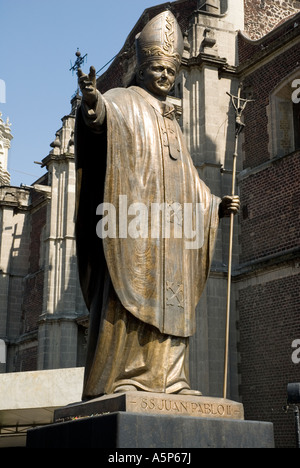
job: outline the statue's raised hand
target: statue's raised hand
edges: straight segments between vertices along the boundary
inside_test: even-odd
[[[89,75],[84,74],[81,69],[78,69],[77,76],[78,74],[78,83],[83,96],[83,99],[89,108],[94,108],[97,100],[96,74],[95,68],[91,65]]]

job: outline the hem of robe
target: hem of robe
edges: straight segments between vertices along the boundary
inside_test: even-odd
[[[159,393],[176,393],[183,389],[190,388],[188,364],[189,344],[189,338],[176,337],[162,334],[158,329],[139,320],[124,308],[113,288],[108,274],[106,278],[107,286],[107,295],[102,311],[97,343],[92,364],[86,372],[82,400],[98,397],[105,394],[112,394],[119,387],[125,385],[134,385],[138,390]]]

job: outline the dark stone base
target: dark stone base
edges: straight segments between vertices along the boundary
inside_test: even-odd
[[[156,415],[122,412],[118,412],[109,414],[58,423],[29,430],[27,434],[27,448],[143,448],[191,449],[196,448],[274,448],[273,424],[269,423],[238,420],[199,418],[180,416]]]

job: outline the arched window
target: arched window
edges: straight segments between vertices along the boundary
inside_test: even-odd
[[[272,158],[279,156],[283,156],[296,150],[300,149],[300,99],[295,99],[295,96],[300,96],[300,89],[299,91],[295,88],[295,84],[300,83],[300,68],[299,68],[288,77],[285,78],[272,92],[270,97],[269,114],[270,153]]]

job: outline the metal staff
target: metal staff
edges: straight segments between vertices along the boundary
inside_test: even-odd
[[[230,213],[230,227],[229,248],[228,271],[227,298],[226,323],[225,349],[224,372],[223,398],[226,400],[227,396],[228,364],[229,348],[230,313],[231,282],[232,262],[233,235],[234,219],[234,213]],[[233,157],[232,182],[232,188],[231,195],[235,197],[236,175],[236,162],[238,154],[238,141],[240,133],[244,130],[245,124],[240,120],[248,102],[254,102],[251,100],[241,98],[241,93],[243,85],[241,82],[238,89],[238,96],[227,93],[231,98],[231,102],[235,110],[236,121],[235,119],[235,147]]]

